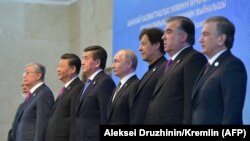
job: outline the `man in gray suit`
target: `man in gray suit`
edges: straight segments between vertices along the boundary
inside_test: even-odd
[[[20,110],[21,113],[18,118],[18,122],[16,134],[16,141],[24,141],[29,140],[40,141],[44,141],[45,132],[48,122],[50,113],[52,109],[54,102],[54,97],[52,92],[48,86],[44,84],[45,71],[46,71],[44,66],[38,63],[31,63],[26,66],[25,71],[23,74],[23,82],[29,87],[30,91],[29,95],[27,97],[25,102],[22,107],[21,112]]]
[[[129,124],[130,120],[130,112],[129,101],[131,96],[130,95],[134,94],[136,89],[139,82],[139,80],[136,75],[135,72],[137,65],[137,58],[135,54],[132,50],[119,50],[114,57],[113,61],[112,68],[116,76],[120,78],[120,82],[116,89],[113,93],[113,95],[110,101],[109,107],[108,118],[108,124],[114,124],[118,125],[125,124]]]
[[[194,23],[189,19],[185,17],[181,16],[174,16],[167,19],[166,25],[165,32],[162,38],[164,42],[164,47],[165,51],[169,54],[170,58],[166,66],[165,71],[163,75],[159,80],[157,84],[152,97],[150,101],[146,119],[146,124],[191,124],[191,95],[193,86],[195,82],[196,78],[201,70],[203,68],[207,61],[203,54],[195,50],[192,46],[195,42],[195,30]]]
[[[56,102],[52,110],[49,121],[46,134],[46,138],[45,141],[75,141],[75,132],[76,114],[75,116],[76,111],[76,107],[77,99],[80,93],[83,88],[83,84],[79,78],[78,75],[80,71],[81,67],[81,61],[79,57],[77,55],[69,53],[67,53],[62,55],[57,68],[58,78],[64,83],[63,87],[61,91],[57,97]]]
[[[203,69],[196,82],[195,86],[193,90],[192,99],[193,105],[192,124],[215,124],[217,125],[222,124],[242,124],[242,114],[246,92],[247,76],[246,68],[241,60],[233,55],[230,51],[233,45],[234,39],[235,27],[231,21],[224,17],[221,16],[209,17],[205,22],[204,22],[200,39],[201,44],[203,53],[207,55],[208,59],[208,67]]]
[[[108,105],[114,88],[115,88],[115,84],[111,77],[104,72],[106,66],[107,54],[106,50],[100,46],[91,46],[84,49],[82,64],[83,73],[87,76],[88,80],[86,82],[84,90],[81,93],[78,99],[76,115],[76,141],[100,141],[99,128],[100,124],[107,124],[108,109]]]

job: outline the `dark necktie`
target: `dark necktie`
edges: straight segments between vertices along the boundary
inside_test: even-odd
[[[63,95],[66,88],[63,86],[61,89],[59,94],[58,97],[61,97]]]
[[[113,96],[112,101],[114,100],[116,96],[119,91],[121,86],[121,82],[120,81],[116,88],[115,92]]]
[[[167,61],[164,73],[166,73],[171,67],[173,62],[171,58],[169,61]]]
[[[206,67],[204,73],[205,75],[211,67],[213,65],[210,65],[209,61],[206,65]]]
[[[32,94],[30,91],[25,98],[26,103],[30,98],[31,98]]]
[[[85,86],[81,95],[80,100],[81,101],[84,95],[87,88],[91,82],[90,78],[89,80],[88,78],[85,84]]]

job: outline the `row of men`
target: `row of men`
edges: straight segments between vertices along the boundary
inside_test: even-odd
[[[107,56],[105,49],[99,46],[91,46],[84,49],[82,61],[74,54],[66,54],[62,55],[57,70],[59,78],[65,85],[54,103],[54,97],[49,87],[44,84],[45,68],[43,65],[35,63],[27,65],[23,77],[23,86],[28,86],[30,92],[32,96],[28,95],[25,102],[21,104],[14,121],[8,137],[10,141],[22,141],[30,139],[36,141],[66,141],[99,140],[99,125],[104,124],[118,125],[131,124],[199,124],[203,125],[208,124],[242,124],[242,112],[246,93],[247,73],[243,62],[232,54],[230,50],[233,46],[235,29],[234,25],[227,18],[220,16],[211,17],[205,20],[202,30],[201,36],[199,41],[202,47],[202,53],[193,48],[195,41],[195,27],[193,22],[189,18],[181,16],[175,16],[167,19],[166,24],[165,31],[155,27],[142,30],[139,36],[140,42],[139,50],[143,60],[149,64],[147,71],[139,81],[135,73],[137,66],[137,57],[132,50],[121,50],[116,53],[113,59],[112,68],[116,76],[121,79],[117,87],[111,77],[104,72]],[[82,71],[86,76],[86,81],[84,85],[78,76],[82,65]],[[165,52],[169,54],[170,58],[165,59]]]

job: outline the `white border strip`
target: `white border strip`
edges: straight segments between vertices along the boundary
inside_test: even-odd
[[[70,5],[78,0],[60,0],[62,1],[58,0],[16,0],[19,2],[29,3],[36,4],[42,4],[57,5]]]

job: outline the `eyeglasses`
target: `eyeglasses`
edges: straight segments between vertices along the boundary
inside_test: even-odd
[[[23,76],[30,75],[28,74],[34,73],[38,73],[36,72],[31,72],[25,71],[24,73],[23,71]]]

